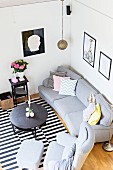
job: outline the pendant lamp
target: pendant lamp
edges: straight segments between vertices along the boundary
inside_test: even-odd
[[[58,41],[57,45],[60,50],[65,50],[66,49],[68,45],[67,41],[63,39],[63,1],[65,0],[61,0],[62,2],[62,39]]]

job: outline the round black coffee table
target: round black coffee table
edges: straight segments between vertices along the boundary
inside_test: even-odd
[[[26,104],[23,104],[14,108],[10,114],[10,121],[11,121],[14,133],[16,133],[15,130],[15,126],[18,129],[26,131],[30,131],[34,132],[33,131],[35,132],[34,134],[36,138],[36,128],[37,126],[38,128],[46,123],[46,121],[48,114],[46,109],[42,106],[35,103],[32,103],[30,107],[34,113],[34,117],[26,117],[26,109],[28,106],[27,102]]]

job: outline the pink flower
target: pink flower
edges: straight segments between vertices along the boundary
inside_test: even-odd
[[[14,68],[18,69],[19,68],[19,64],[15,64],[14,67]]]
[[[18,68],[22,70],[24,69],[24,65],[22,65]]]
[[[13,62],[12,61],[11,66],[13,66],[17,63]]]

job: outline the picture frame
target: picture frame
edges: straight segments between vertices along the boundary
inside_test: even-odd
[[[35,55],[43,53],[45,53],[45,49],[44,36],[44,28],[38,28],[40,29],[36,29],[24,31],[22,33],[22,37],[23,53],[24,57],[32,56]]]
[[[110,80],[110,76],[112,61],[113,60],[101,51],[100,52],[99,65],[98,72],[99,70],[99,74],[100,73],[108,80]]]
[[[92,37],[92,36],[85,32],[84,31],[83,45],[83,58],[87,63],[93,67],[94,67],[95,59],[96,45],[96,39]]]

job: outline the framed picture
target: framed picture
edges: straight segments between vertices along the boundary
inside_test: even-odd
[[[91,36],[85,32],[84,32],[83,47],[83,59],[89,64],[93,67],[94,67],[95,58],[96,46],[96,39],[95,39]]]
[[[112,63],[112,59],[107,56],[107,55],[100,51],[99,65],[98,71],[107,79],[109,80],[110,78],[111,67]]]
[[[22,36],[23,50],[24,57],[30,56],[38,54],[45,53],[44,37],[44,28],[39,28],[41,29],[37,29],[25,31],[22,32]]]

